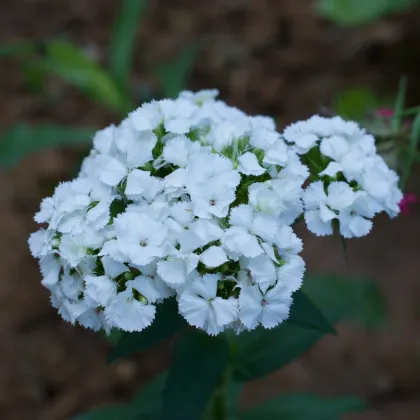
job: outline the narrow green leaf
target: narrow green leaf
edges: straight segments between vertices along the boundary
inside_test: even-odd
[[[394,106],[394,114],[391,120],[390,124],[391,128],[394,133],[398,133],[401,128],[402,122],[402,118],[401,114],[404,109],[407,91],[407,80],[404,76],[400,81],[396,98]]]
[[[203,414],[220,377],[227,367],[229,356],[229,345],[223,337],[211,337],[205,334],[194,331],[182,337],[176,344],[173,363],[168,374],[168,378],[163,391],[163,413],[162,420],[197,420]]]
[[[166,300],[161,305],[157,305],[157,309],[156,318],[150,327],[139,333],[123,333],[121,338],[116,346],[112,351],[108,359],[109,362],[113,362],[123,358],[131,356],[150,347],[158,344],[174,334],[186,325],[184,318],[178,312],[176,299],[171,298]]]
[[[134,52],[135,40],[139,27],[139,23],[145,10],[146,0],[122,0],[122,4],[117,18],[115,22],[110,48],[110,72],[116,81],[120,88],[124,93],[128,92],[130,68]]]
[[[363,0],[318,0],[316,4],[316,9],[319,14],[333,21],[337,24],[344,26],[349,26],[366,24],[381,18],[386,15],[392,13],[400,12],[420,2],[417,0],[371,0],[367,1]]]
[[[236,354],[234,360],[234,367],[233,376],[235,380],[242,381],[247,381],[259,378],[283,367],[300,356],[312,347],[324,334],[319,331],[299,327],[286,323],[284,323],[271,330],[261,328],[248,332],[243,332],[236,338],[235,343]]]
[[[92,410],[84,414],[75,417],[73,420],[160,420],[162,409],[162,399],[161,395],[167,376],[166,372],[163,373],[158,375],[141,389],[136,395],[133,400],[128,403],[102,407],[102,408]]]
[[[418,146],[420,139],[420,111],[416,116],[412,124],[410,137],[410,141],[408,153],[405,164],[404,163],[403,171],[400,182],[400,186],[403,191],[405,186],[405,185],[411,173],[412,166],[415,161],[418,154]]]
[[[94,130],[86,128],[77,128],[54,125],[41,125],[32,127],[25,124],[19,124],[11,127],[4,132],[0,137],[0,169],[6,169],[16,164],[22,159],[30,154],[43,149],[65,146],[90,145],[91,139],[95,132]]]
[[[68,41],[54,40],[47,43],[45,49],[45,57],[41,59],[40,64],[46,72],[53,73],[57,75],[83,92],[91,99],[98,102],[111,109],[123,113],[127,112],[127,104],[125,98],[123,98],[117,86],[109,75],[98,65],[89,58],[78,48]]]
[[[367,408],[365,403],[357,397],[350,396],[324,397],[320,397],[309,395],[299,395],[293,394],[291,395],[283,395],[268,401],[243,412],[239,416],[239,420],[253,420],[257,419],[272,420],[284,419],[289,420],[339,420],[345,415],[349,413],[365,410]]]
[[[383,325],[386,319],[386,315],[382,296],[378,287],[375,283],[370,280],[356,277],[347,277],[332,275],[318,275],[310,274],[305,277],[304,284],[302,290],[320,308],[327,319],[334,323],[344,319],[346,320],[360,323],[368,328],[374,328]]]
[[[290,315],[287,321],[289,323],[303,328],[312,329],[325,333],[336,334],[334,327],[331,324],[325,317],[321,311],[302,291],[298,290],[293,295],[293,303],[291,309]]]
[[[181,90],[185,89],[186,83],[192,69],[199,49],[197,45],[191,45],[186,48],[174,59],[162,65],[156,69],[156,73],[160,81],[163,93],[168,98],[175,98]]]

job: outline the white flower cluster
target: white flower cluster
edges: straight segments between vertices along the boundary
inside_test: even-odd
[[[378,213],[384,211],[392,218],[400,212],[399,205],[403,195],[398,186],[398,176],[376,152],[375,139],[355,123],[346,121],[339,117],[327,118],[314,116],[306,121],[301,121],[291,125],[284,130],[283,137],[301,157],[310,169],[312,182],[305,190],[303,196],[305,210],[304,217],[309,230],[319,236],[333,234],[333,223],[338,224],[340,234],[345,238],[360,237],[369,233],[372,227],[372,218]]]
[[[119,126],[111,126],[95,134],[92,152],[84,161],[78,179],[58,185],[52,197],[44,199],[34,220],[47,225],[29,237],[31,253],[39,259],[44,284],[51,292],[51,302],[65,320],[96,330],[116,328],[126,331],[141,331],[154,321],[157,305],[167,298],[176,298],[180,313],[189,324],[215,335],[229,328],[237,332],[258,327],[273,328],[288,317],[293,292],[301,286],[305,265],[299,254],[302,244],[290,227],[303,212],[310,230],[320,235],[332,232],[331,221],[338,219],[343,237],[358,236],[369,231],[371,222],[366,219],[382,209],[395,214],[399,193],[395,185],[396,177],[375,153],[373,140],[355,125],[337,119],[327,120],[317,117],[287,128],[282,139],[270,117],[251,117],[217,99],[217,91],[202,91],[197,93],[182,92],[176,100],[153,101],[132,112]],[[303,185],[310,175],[308,166],[317,180],[303,191]],[[313,169],[312,158],[326,167],[322,174]],[[307,165],[301,163],[299,153]]]

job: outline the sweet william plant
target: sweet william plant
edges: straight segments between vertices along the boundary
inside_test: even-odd
[[[317,116],[293,124],[280,133],[271,117],[249,116],[217,99],[217,90],[194,93],[185,91],[173,100],[166,99],[143,104],[119,124],[97,132],[93,140],[93,147],[75,180],[60,184],[52,197],[44,199],[34,219],[45,226],[30,236],[29,243],[32,254],[39,259],[44,286],[50,290],[52,304],[66,321],[96,330],[119,330],[125,332],[110,358],[118,359],[176,334],[173,364],[168,373],[151,384],[154,404],[131,404],[115,408],[127,418],[199,419],[256,418],[309,418],[330,419],[363,405],[355,398],[323,400],[307,396],[289,396],[262,406],[260,415],[237,411],[234,400],[242,382],[262,376],[298,357],[325,333],[334,331],[329,320],[337,320],[323,314],[302,287],[305,264],[300,255],[302,242],[293,231],[294,224],[301,218],[315,235],[339,234],[344,238],[362,237],[370,232],[375,214],[386,211],[392,218],[398,214],[402,194],[398,187],[398,177],[376,152],[374,138],[354,122]]]

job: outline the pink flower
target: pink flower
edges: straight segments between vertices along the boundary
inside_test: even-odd
[[[374,111],[374,113],[378,116],[384,118],[389,118],[393,117],[394,113],[394,110],[390,108],[379,108]]]
[[[403,214],[411,214],[411,205],[418,202],[419,200],[415,194],[409,193],[405,193],[399,205],[400,209]]]

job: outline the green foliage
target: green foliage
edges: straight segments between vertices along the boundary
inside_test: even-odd
[[[123,112],[127,109],[127,105],[116,84],[112,78],[102,68],[89,58],[78,48],[70,42],[58,40],[53,40],[45,43],[45,52],[43,57],[39,59],[39,67],[48,73],[55,74],[84,93],[92,100],[100,103],[112,110],[124,113]]]
[[[338,0],[317,0],[316,9],[321,16],[325,17],[342,26],[350,26],[366,24],[379,19],[387,15],[404,11],[411,7],[420,3],[419,0]]]
[[[391,121],[391,129],[394,133],[398,133],[401,128],[403,120],[402,115],[401,115],[404,109],[406,99],[407,89],[407,79],[403,77],[400,81],[396,98],[394,108],[394,115]]]
[[[380,101],[376,94],[370,88],[361,88],[357,87],[355,88],[351,88],[341,91],[335,98],[334,109],[338,115],[345,119],[360,121],[365,118],[369,111],[380,106]]]
[[[185,85],[196,58],[198,51],[198,45],[191,45],[186,48],[176,57],[172,60],[162,65],[156,69],[156,73],[160,81],[163,94],[168,98],[173,98],[177,96],[179,92],[183,89]]]
[[[344,319],[351,322],[357,322],[369,328],[381,327],[385,324],[386,318],[384,304],[380,291],[377,285],[370,280],[361,278],[337,276],[338,275],[307,275],[302,289],[322,311],[322,312],[330,322],[335,323]]]
[[[234,342],[235,353],[233,371],[234,380],[247,381],[259,378],[281,368],[300,356],[312,347],[323,335],[323,333],[315,330],[302,328],[285,323],[271,330],[261,328],[248,332],[244,332],[239,335]]]
[[[162,409],[162,399],[161,395],[167,376],[166,372],[157,376],[139,391],[134,398],[129,403],[103,407],[101,408],[92,410],[82,415],[77,416],[72,420],[156,420],[160,420]]]
[[[302,293],[297,293],[298,299],[297,306],[292,307],[291,320],[271,330],[261,328],[240,334],[234,341],[235,356],[234,361],[234,378],[242,381],[253,380],[279,369],[309,350],[323,335],[329,327],[329,323],[325,320],[324,316],[332,323],[346,319],[360,322],[364,325],[371,327],[382,325],[385,317],[382,301],[377,287],[370,281],[350,278],[346,279],[335,276],[321,276],[306,276]],[[319,306],[320,310],[313,307],[309,299]]]
[[[135,43],[135,39],[139,28],[139,22],[145,10],[146,0],[122,0],[122,5],[114,25],[113,35],[111,39],[110,49],[109,66],[110,72],[114,79],[125,94],[128,94],[130,72]]]
[[[111,362],[127,357],[160,343],[174,334],[186,325],[184,318],[178,312],[176,299],[165,299],[163,304],[157,306],[157,310],[156,317],[152,325],[140,333],[123,333],[120,339],[110,355],[108,360]]]
[[[412,166],[416,160],[419,156],[418,149],[420,138],[420,111],[416,116],[414,120],[412,125],[412,129],[410,137],[410,142],[407,157],[404,165],[400,183],[401,188],[403,189],[411,173]]]
[[[294,394],[290,395],[284,395],[277,397],[262,404],[240,413],[238,420],[253,420],[257,419],[272,420],[284,419],[289,420],[339,420],[344,415],[349,413],[366,409],[365,403],[356,397],[344,397],[342,396],[329,398],[306,395],[299,395]]]
[[[14,165],[26,156],[39,150],[55,147],[69,146],[88,145],[95,131],[87,128],[75,128],[56,125],[40,125],[33,127],[23,124],[18,124],[6,130],[0,137],[0,169],[6,169]]]
[[[198,420],[203,413],[219,380],[219,378],[227,367],[229,360],[229,344],[222,336],[211,337],[203,333],[193,331],[182,337],[176,344],[173,363],[169,370],[168,377],[163,392],[163,411],[162,420]]]
[[[312,329],[323,333],[336,334],[336,332],[334,328],[318,307],[314,305],[309,297],[305,295],[302,291],[298,290],[293,295],[293,302],[290,315],[287,321],[288,323],[308,329]]]
[[[0,46],[0,58],[12,57],[20,61],[25,87],[36,93],[44,93],[45,79],[53,74],[79,90],[91,100],[123,116],[135,107],[135,101],[131,91],[136,91],[130,85],[130,72],[136,37],[140,21],[145,10],[146,0],[122,0],[122,4],[116,20],[110,44],[109,71],[104,69],[70,41],[55,39],[40,42],[27,40],[11,43]],[[22,125],[18,125],[5,133],[0,142],[0,169],[12,166],[29,153],[42,148],[50,148],[79,143],[85,139],[85,132],[90,134],[90,130],[56,127],[46,127],[32,128]],[[174,97],[184,88],[198,50],[196,45],[187,48],[171,61],[159,67],[156,71],[160,80],[165,97]],[[149,86],[143,86],[141,95],[149,100],[157,96],[157,92],[152,92]],[[62,135],[38,140],[38,134],[58,134],[61,130]],[[14,140],[8,146],[4,143]],[[23,139],[18,139],[17,135],[22,135]]]

